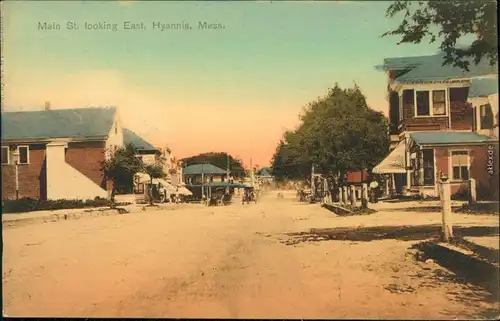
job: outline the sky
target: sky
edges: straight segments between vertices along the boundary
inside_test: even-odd
[[[388,103],[386,99],[387,76],[374,68],[388,57],[425,55],[437,52],[437,45],[421,44],[397,45],[398,37],[380,37],[399,24],[398,18],[387,19],[384,12],[391,2],[334,1],[330,2],[232,1],[206,2],[88,1],[32,2],[10,1],[1,3],[4,28],[3,35],[3,105],[5,111],[42,109],[46,101],[50,101],[53,109],[98,106],[117,106],[124,125],[157,146],[170,146],[175,157],[185,157],[204,152],[223,151],[254,165],[267,166],[284,131],[298,125],[298,116],[304,106],[327,92],[336,82],[343,87],[359,86],[367,98],[370,107],[388,114]],[[99,23],[103,26],[116,24],[117,30],[85,28]],[[188,29],[159,28],[175,24],[190,25]],[[219,27],[215,29],[199,29],[200,22]],[[145,29],[124,29],[141,23]],[[61,29],[47,30],[49,25],[59,25]]]

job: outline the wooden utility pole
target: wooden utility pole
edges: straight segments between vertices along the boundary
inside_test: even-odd
[[[205,194],[204,191],[204,165],[202,162],[202,167],[201,180],[202,178],[201,186],[202,198],[202,202],[204,199]]]
[[[254,172],[253,167],[252,160],[250,157],[250,174],[251,182],[251,186],[254,187]]]
[[[312,165],[311,174],[311,188],[312,200],[314,200],[315,194],[314,177],[314,164]]]

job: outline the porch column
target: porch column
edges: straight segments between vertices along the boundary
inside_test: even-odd
[[[410,168],[411,164],[411,156],[410,151],[408,145],[408,140],[409,139],[405,138],[405,157],[407,182],[406,185],[407,192],[409,192],[411,188],[411,172]]]
[[[395,178],[395,174],[391,174],[392,191],[392,194],[396,194],[396,189]]]
[[[471,178],[470,180],[469,178],[469,204],[473,204],[476,203],[476,183],[475,179]]]

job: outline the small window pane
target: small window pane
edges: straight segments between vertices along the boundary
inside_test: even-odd
[[[29,151],[28,147],[19,147],[20,160],[20,164],[27,164],[28,162],[28,151]]]
[[[9,151],[8,147],[2,147],[2,153],[1,158],[2,164],[9,164]]]
[[[460,178],[460,167],[453,167],[453,179],[455,180],[459,180]]]
[[[481,105],[480,108],[480,117],[481,129],[491,129],[493,128],[494,118],[493,112],[490,104],[485,104],[487,105]]]
[[[464,180],[468,180],[469,178],[469,172],[467,167],[466,166],[462,166],[461,169],[461,178]]]
[[[433,103],[444,103],[446,98],[445,92],[444,90],[440,90],[438,91],[433,91]]]
[[[428,116],[430,115],[429,96],[429,91],[420,91],[416,93],[417,101],[417,115],[420,116]]]

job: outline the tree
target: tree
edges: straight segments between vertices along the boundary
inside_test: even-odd
[[[388,123],[382,113],[374,111],[367,106],[366,99],[357,86],[346,90],[336,85],[325,97],[321,97],[309,104],[300,117],[301,121],[300,125],[296,130],[287,132],[279,143],[272,161],[273,173],[278,180],[294,178],[310,179],[311,167],[314,163],[316,173],[323,174],[328,180],[329,186],[333,187],[341,183],[349,170],[355,171],[373,167],[385,157],[389,148],[389,142]]]
[[[208,163],[225,170],[227,167],[228,157],[229,161],[230,172],[232,176],[239,177],[243,177],[245,174],[245,170],[242,165],[242,161],[233,157],[227,153],[223,152],[210,152],[204,153],[182,159],[183,166],[186,166],[197,164]]]
[[[442,37],[440,48],[445,53],[443,65],[452,65],[468,71],[471,60],[477,65],[484,57],[488,58],[490,65],[495,66],[498,56],[497,21],[497,0],[439,1],[418,1],[398,0],[389,6],[386,12],[387,17],[392,18],[399,13],[404,13],[404,19],[396,29],[385,33],[381,36],[394,35],[402,37],[399,43],[412,43],[417,44],[427,37],[430,44],[435,42]],[[456,45],[461,36],[474,35],[477,37],[468,48],[462,48]]]
[[[150,181],[150,182],[148,190],[148,194],[150,205],[152,206],[154,202],[153,193],[152,188],[153,190],[153,179],[162,178],[166,177],[166,173],[164,173],[163,168],[163,160],[157,160],[157,162],[153,164],[145,164],[143,167],[142,171],[148,175],[149,175]]]
[[[109,157],[101,163],[101,168],[103,171],[106,180],[111,180],[113,184],[111,196],[112,202],[114,200],[117,189],[122,188],[129,189],[133,184],[133,178],[136,173],[140,172],[143,168],[142,160],[136,157],[137,151],[135,147],[131,144],[127,144],[126,146],[107,151],[109,152]]]

